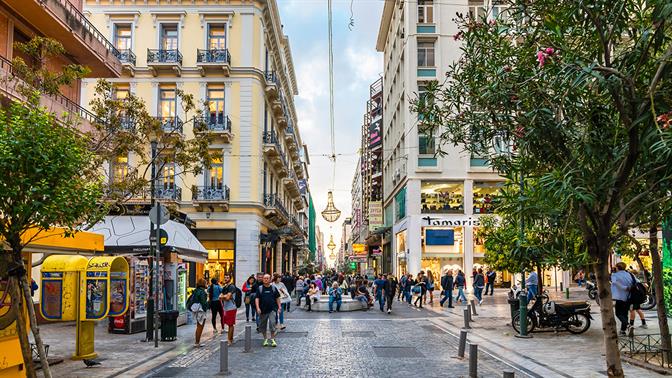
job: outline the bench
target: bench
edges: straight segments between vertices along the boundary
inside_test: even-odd
[[[368,306],[357,300],[353,300],[350,296],[343,296],[340,311],[342,312],[346,312],[363,310],[367,310]],[[312,304],[311,309],[312,311],[323,312],[329,312],[329,296],[322,296],[318,302]],[[337,305],[335,301],[333,305],[333,310],[336,311]],[[302,306],[304,310],[308,308],[303,306]]]

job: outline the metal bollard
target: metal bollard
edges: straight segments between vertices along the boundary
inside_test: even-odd
[[[563,292],[564,290],[563,286],[563,282],[560,282],[560,291]]]
[[[503,378],[514,378],[514,372],[512,371],[504,371],[503,374]]]
[[[220,340],[220,368],[219,375],[229,375],[228,362],[228,344],[226,340]]]
[[[475,301],[473,298],[471,301],[471,305],[472,315],[476,316],[478,315],[476,309]]]
[[[467,335],[467,331],[465,330],[461,330],[460,333],[459,343],[458,350],[458,357],[460,358],[464,358],[465,351],[466,347]]]
[[[245,328],[245,336],[244,353],[252,352],[251,351],[251,345],[252,329],[251,325],[246,325]]]
[[[569,299],[569,288],[568,286],[565,290],[566,295],[566,299]]]
[[[476,344],[470,344],[469,359],[469,377],[472,378],[477,378],[477,367],[478,349],[478,345]]]
[[[463,311],[464,319],[464,329],[471,329],[470,324],[469,326],[470,318],[470,311],[468,307],[466,309],[465,307]]]

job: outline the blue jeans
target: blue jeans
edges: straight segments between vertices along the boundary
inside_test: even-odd
[[[458,293],[455,299],[456,303],[459,299],[461,299],[465,302],[467,302],[467,300],[466,296],[464,292],[464,287],[462,286],[458,286]]]
[[[410,290],[405,290],[404,293],[404,297],[407,303],[410,304],[411,304],[412,295],[411,294]]]
[[[252,319],[255,320],[256,316],[256,307],[253,300],[249,302],[251,303],[245,304],[246,312],[246,319],[249,320],[250,316],[249,317],[251,311],[251,313]]]
[[[329,311],[332,312],[333,312],[333,303],[336,302],[336,310],[337,312],[340,311],[342,301],[341,299],[337,299],[333,296],[330,296],[329,299]]]
[[[381,311],[384,311],[385,299],[386,298],[382,295],[382,291],[376,293],[376,299],[379,303],[379,307]]]
[[[452,307],[452,290],[444,290],[444,294],[440,302],[440,305],[443,306],[443,305],[447,300],[448,302],[450,307]]]
[[[527,291],[528,289],[527,295],[527,299],[528,303],[529,303],[531,299],[536,297],[538,289],[538,286],[536,285],[527,285]]]
[[[479,303],[482,299],[482,297],[483,287],[474,287],[474,293],[475,297],[479,300]]]
[[[281,324],[281,325],[284,324],[284,318],[285,304],[281,304],[280,311],[278,312],[276,312],[276,323]]]

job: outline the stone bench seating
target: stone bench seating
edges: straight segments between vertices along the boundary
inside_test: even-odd
[[[343,296],[340,311],[342,312],[346,312],[363,310],[367,310],[368,306],[364,305],[362,302],[353,299],[349,296]],[[317,303],[313,303],[311,307],[312,311],[321,312],[329,312],[329,295],[323,295]],[[333,307],[334,313],[336,310],[337,304],[334,302]],[[306,307],[302,306],[305,311]]]

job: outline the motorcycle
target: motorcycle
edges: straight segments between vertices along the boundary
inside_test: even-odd
[[[557,331],[563,328],[574,334],[580,334],[585,332],[590,328],[592,317],[590,314],[590,304],[587,302],[570,302],[560,303],[553,301],[544,302],[539,295],[537,299],[532,307],[528,310],[527,317],[527,332],[529,333],[536,329],[552,329]],[[520,328],[520,314],[516,313],[513,318],[512,325],[515,331],[519,334]]]
[[[521,282],[513,283],[508,294],[508,298],[511,299],[518,299],[521,291],[521,288],[517,285]],[[549,300],[548,290],[544,289],[541,294],[539,294],[544,303],[548,302]]]
[[[586,280],[586,287],[588,294],[588,295],[591,300],[597,300],[599,305],[598,293],[597,286],[593,281],[588,280],[587,282]]]

